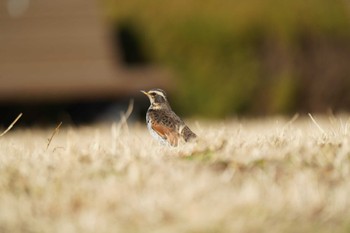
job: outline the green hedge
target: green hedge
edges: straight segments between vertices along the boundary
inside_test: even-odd
[[[349,82],[345,83],[350,77],[349,62],[350,46],[350,4],[343,0],[295,0],[291,1],[271,0],[231,0],[208,0],[204,1],[188,0],[167,1],[159,0],[120,1],[114,0],[105,0],[106,11],[111,21],[117,24],[128,25],[138,31],[139,38],[152,61],[170,67],[178,78],[178,87],[172,97],[176,109],[184,114],[196,114],[201,116],[218,117],[240,114],[292,113],[296,111],[319,111],[333,107],[341,109],[346,108],[347,102],[339,106],[339,98],[323,100],[321,91],[336,77],[337,82],[331,92],[336,96],[339,88],[349,88]],[[323,71],[329,62],[332,70],[329,74]],[[346,94],[346,100],[350,100],[350,94]],[[334,67],[339,63],[342,67]],[[347,64],[343,59],[349,59]]]

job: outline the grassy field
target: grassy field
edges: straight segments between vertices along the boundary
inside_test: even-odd
[[[220,122],[190,121],[189,125],[200,137],[197,142],[177,148],[163,147],[152,139],[143,123],[125,124],[118,123],[81,127],[70,127],[63,124],[48,146],[48,141],[55,129],[13,129],[0,138],[0,232],[194,232],[350,232],[350,128],[348,116],[326,117],[316,116],[314,121],[308,117],[300,117],[295,120],[276,118],[224,121]]]

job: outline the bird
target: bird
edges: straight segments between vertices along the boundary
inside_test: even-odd
[[[167,99],[165,91],[157,88],[147,91],[140,90],[150,99],[150,105],[147,111],[146,115],[146,119],[147,127],[151,135],[157,140],[163,144],[167,144],[174,147],[178,146],[182,141],[188,142],[198,137],[172,109]]]

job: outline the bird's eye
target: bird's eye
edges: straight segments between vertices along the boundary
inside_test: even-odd
[[[153,92],[149,94],[152,96],[154,96],[157,95]]]

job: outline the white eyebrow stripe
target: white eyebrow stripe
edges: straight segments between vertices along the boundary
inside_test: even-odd
[[[166,99],[166,98],[163,92],[158,91],[154,90],[149,92],[151,93],[155,93],[161,96],[165,99]]]

